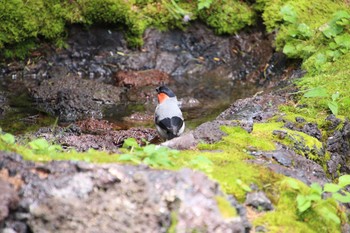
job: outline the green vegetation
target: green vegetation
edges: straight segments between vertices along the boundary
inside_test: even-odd
[[[277,49],[284,52],[289,57],[303,60],[302,66],[307,72],[306,76],[299,80],[297,84],[301,90],[298,94],[299,105],[308,107],[296,108],[294,107],[287,110],[297,113],[312,117],[323,117],[330,113],[342,116],[349,117],[350,108],[349,77],[348,67],[350,63],[349,51],[350,47],[350,13],[349,8],[346,2],[338,0],[334,1],[326,1],[318,0],[310,2],[302,0],[294,1],[286,1],[276,0],[272,1],[258,0],[259,9],[262,13],[264,22],[269,32],[277,31],[276,42]]]
[[[124,145],[124,154],[110,154],[106,152],[92,150],[82,153],[72,150],[63,152],[60,146],[54,145],[43,139],[35,139],[29,142],[18,143],[11,134],[2,134],[0,138],[0,150],[15,152],[22,155],[25,159],[39,161],[62,160],[79,160],[103,163],[123,161],[134,163],[145,163],[157,168],[164,168],[177,170],[186,167],[200,170],[219,183],[225,193],[233,195],[240,201],[244,201],[246,193],[251,191],[249,185],[254,184],[267,194],[275,206],[275,211],[265,213],[254,219],[254,225],[264,225],[271,232],[279,232],[286,229],[290,232],[325,232],[325,228],[331,232],[339,232],[340,222],[330,223],[324,220],[323,211],[317,208],[317,202],[312,202],[312,207],[303,212],[299,211],[297,199],[298,195],[306,195],[313,192],[311,188],[300,182],[277,174],[268,169],[249,162],[254,157],[249,154],[250,150],[274,150],[274,141],[282,140],[274,137],[271,130],[276,127],[276,123],[270,123],[269,127],[265,128],[262,123],[257,125],[251,134],[238,127],[222,127],[228,135],[223,140],[214,144],[201,144],[198,151],[175,151],[149,144],[144,147],[137,145],[135,139],[127,139]],[[342,222],[346,221],[337,202],[333,199],[324,199],[326,208]],[[233,217],[237,214],[227,201],[217,197],[218,206],[223,217]],[[343,187],[345,183],[341,181],[339,185]],[[286,178],[293,181],[286,182]],[[299,185],[290,185],[294,182]]]
[[[307,74],[295,82],[299,89],[295,94],[294,101],[280,107],[284,119],[295,123],[295,116],[301,116],[309,122],[317,123],[321,128],[326,125],[324,118],[331,113],[342,119],[350,116],[350,70],[350,12],[347,1],[334,0],[298,1],[286,0],[258,0],[252,6],[241,1],[231,0],[214,1],[210,0],[189,1],[181,0],[136,0],[132,1],[114,0],[81,0],[64,2],[57,0],[36,0],[24,2],[19,0],[9,2],[5,1],[0,3],[0,49],[6,57],[18,56],[23,58],[28,51],[38,45],[37,37],[56,42],[60,45],[64,44],[65,26],[72,23],[79,23],[89,25],[97,23],[117,25],[124,28],[130,46],[142,46],[142,36],[146,28],[153,27],[163,30],[175,27],[184,29],[188,24],[188,20],[199,19],[214,29],[217,34],[233,34],[245,26],[254,24],[257,14],[261,14],[268,32],[276,32],[276,49],[283,52],[291,58],[300,59]],[[350,176],[340,176],[337,184],[325,184],[323,188],[318,184],[313,184],[309,187],[301,182],[275,173],[268,169],[251,163],[253,151],[270,151],[276,149],[276,143],[282,144],[300,154],[319,163],[325,168],[330,156],[328,152],[322,153],[324,147],[323,142],[303,133],[283,128],[283,123],[275,118],[266,123],[255,124],[251,134],[238,127],[222,127],[227,136],[215,144],[200,144],[197,150],[180,152],[149,144],[142,148],[132,139],[125,140],[123,155],[91,150],[82,154],[73,150],[63,152],[61,147],[50,143],[43,139],[35,139],[29,142],[18,143],[11,134],[0,134],[0,150],[11,151],[22,155],[25,159],[39,161],[62,160],[80,160],[103,163],[110,162],[144,163],[159,169],[171,169],[175,170],[188,167],[202,171],[220,184],[225,193],[234,195],[240,202],[244,201],[247,192],[251,192],[250,184],[254,184],[270,198],[275,207],[274,211],[264,213],[253,219],[254,226],[262,225],[270,232],[340,232],[341,225],[348,221],[343,210],[338,203],[350,203],[350,194],[343,189],[350,184]],[[224,199],[217,198],[218,205],[223,216],[232,217],[237,214]],[[175,231],[177,213],[173,213],[171,231]],[[285,131],[285,136],[274,135],[275,130]],[[323,131],[324,139],[330,132]]]
[[[99,24],[107,24],[124,29],[129,46],[137,47],[142,45],[143,41],[142,37],[145,30],[149,27],[155,27],[161,30],[166,30],[170,28],[179,28],[184,29],[190,20],[200,19],[216,30],[219,34],[234,33],[247,25],[253,25],[255,12],[246,3],[235,0],[214,1],[210,0],[191,1],[183,0],[133,0],[129,1],[119,0],[79,0],[73,1],[47,0],[32,0],[28,1],[18,0],[0,2],[0,51],[5,58],[12,57],[24,58],[29,52],[39,46],[40,40],[37,38],[52,41],[59,47],[65,46],[64,39],[66,35],[65,27],[69,24],[82,24],[86,25]]]
[[[166,167],[166,168],[174,166],[172,161],[172,157],[176,157],[179,151],[173,150],[168,149],[170,148],[157,146],[153,144],[148,144],[142,148],[134,138],[129,138],[124,141],[123,148],[131,148],[127,153],[121,155],[118,159],[120,161],[129,161],[138,164],[142,162],[143,163],[153,167]]]
[[[221,196],[216,196],[215,198],[217,202],[221,215],[225,218],[231,218],[237,216],[237,212],[236,209],[233,208],[226,198],[225,198]]]

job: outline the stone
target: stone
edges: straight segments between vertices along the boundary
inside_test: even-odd
[[[270,211],[274,209],[272,204],[270,200],[266,197],[265,193],[261,191],[256,191],[258,192],[251,192],[247,194],[245,202],[245,205],[251,206],[255,208],[256,210],[261,211]]]
[[[177,171],[155,170],[143,165],[139,166],[108,164],[101,165],[67,161],[54,161],[44,164],[40,164],[24,161],[19,157],[15,157],[5,152],[0,152],[0,167],[14,168],[14,173],[21,175],[26,182],[22,187],[18,212],[14,209],[11,217],[26,225],[31,232],[41,233],[48,232],[66,233],[71,232],[162,232],[166,233],[172,224],[177,232],[200,231],[204,229],[208,232],[219,233],[223,232],[242,233],[249,232],[251,226],[247,221],[244,210],[232,197],[228,199],[221,191],[219,186],[202,173],[187,169]],[[231,218],[222,217],[216,200],[218,196],[227,199],[237,211],[238,215]],[[15,229],[13,223],[9,220],[5,220],[5,224],[10,228]],[[46,171],[45,179],[39,171]]]

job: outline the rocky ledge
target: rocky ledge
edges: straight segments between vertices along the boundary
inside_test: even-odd
[[[144,166],[98,165],[89,164],[82,162],[59,162],[55,161],[44,164],[23,161],[19,155],[0,152],[0,159],[0,228],[3,228],[3,232],[15,232],[19,233],[34,232],[38,233],[53,232],[167,232],[171,229],[175,232],[187,232],[191,230],[203,232],[249,232],[250,226],[246,218],[245,209],[231,197],[224,196],[218,185],[201,173],[186,168],[177,172],[169,171],[154,170]],[[222,206],[233,211],[231,216],[226,216]]]

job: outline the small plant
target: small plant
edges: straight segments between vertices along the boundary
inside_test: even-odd
[[[166,147],[157,146],[153,144],[148,144],[142,148],[134,138],[129,138],[124,141],[123,148],[129,149],[129,152],[121,155],[118,159],[120,161],[129,161],[133,162],[137,164],[143,163],[153,167],[162,167],[160,166],[169,167],[173,167],[174,165],[170,158],[175,157],[179,152],[175,150],[172,150]]]
[[[15,142],[15,138],[12,134],[6,133],[5,134],[1,134],[0,137],[0,141],[1,139],[4,143],[9,144],[14,144]]]
[[[52,153],[54,153],[58,151],[62,151],[62,147],[59,145],[50,145],[48,141],[47,140],[43,138],[38,138],[40,139],[36,139],[28,143],[28,144],[31,148],[35,154],[45,154],[52,155]]]
[[[210,8],[211,4],[212,4],[213,0],[198,0],[198,2],[197,9],[200,10],[204,9],[205,8]]]
[[[248,187],[250,186],[248,185],[241,180],[239,179],[237,179],[236,182],[245,192],[252,192],[252,188]]]
[[[339,109],[339,101],[340,93],[338,92],[332,94],[331,96],[328,94],[326,89],[321,87],[317,87],[307,91],[304,95],[304,97],[311,98],[319,97],[324,98],[328,98],[330,99],[327,103],[328,108],[331,110],[332,114],[337,115],[338,115]]]
[[[340,225],[341,221],[337,214],[336,209],[332,208],[332,206],[327,203],[327,199],[333,199],[341,203],[350,203],[350,193],[345,190],[346,186],[350,185],[350,175],[344,175],[339,177],[338,184],[330,183],[326,183],[323,188],[317,183],[313,183],[310,187],[310,191],[305,194],[298,193],[296,201],[298,211],[301,215],[310,209],[316,210],[324,219],[332,221]],[[296,181],[292,179],[288,179],[287,182],[290,187],[295,190],[301,190],[300,184]]]

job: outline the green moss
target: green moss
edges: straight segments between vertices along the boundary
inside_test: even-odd
[[[217,202],[218,207],[220,212],[222,216],[222,217],[227,218],[231,218],[237,216],[237,212],[235,208],[231,206],[227,199],[221,196],[216,196],[215,199]]]
[[[327,219],[322,211],[326,210],[336,214],[340,209],[337,203],[332,199],[321,200],[311,208],[302,214],[298,213],[297,206],[295,205],[296,199],[298,194],[306,194],[310,193],[310,188],[300,181],[293,180],[298,183],[298,190],[291,187],[287,181],[292,178],[285,178],[279,182],[279,196],[275,206],[278,211],[273,211],[265,213],[264,215],[254,220],[253,225],[257,226],[261,225],[267,228],[268,232],[290,232],[296,232],[300,233],[307,232],[313,233],[320,232],[341,232],[340,226],[334,222]],[[341,219],[345,219],[343,215]]]
[[[338,105],[340,118],[342,116],[350,118],[350,81],[349,83],[350,73],[348,67],[350,63],[350,54],[346,54],[340,59],[332,63],[325,64],[324,67],[326,71],[322,73],[314,75],[307,75],[301,80],[297,82],[298,85],[301,90],[306,90],[318,87],[324,88],[329,96],[323,97],[317,97],[311,98],[301,97],[300,104],[304,104],[308,106],[309,111],[309,115],[316,115],[318,112],[326,115],[330,113],[330,108],[329,110],[328,103],[332,100],[331,95],[338,92],[340,95],[338,100],[336,101]]]
[[[213,28],[219,34],[232,34],[236,32],[246,26],[251,25],[255,23],[255,13],[248,5],[243,2],[241,2],[234,0],[223,0],[221,1],[214,1],[209,9],[204,9],[199,12],[199,16],[201,20],[202,20],[208,25]]]
[[[171,214],[171,224],[169,228],[167,229],[167,233],[176,233],[176,228],[178,221],[178,213],[176,211],[172,211]]]
[[[249,134],[245,131],[237,127],[225,127],[223,128],[228,135],[221,141],[212,145],[201,144],[199,149],[205,149],[206,151],[197,150],[193,151],[181,151],[179,155],[173,160],[175,170],[184,167],[192,167],[196,168],[198,164],[191,163],[196,156],[200,155],[210,159],[213,163],[212,168],[203,170],[210,177],[218,182],[225,193],[234,195],[240,202],[244,201],[247,190],[243,185],[256,184],[260,190],[264,191],[273,203],[275,207],[274,211],[266,213],[254,220],[254,225],[264,225],[271,232],[325,232],[324,229],[330,229],[330,232],[338,232],[339,227],[322,219],[318,209],[312,209],[312,211],[300,215],[296,208],[296,196],[299,192],[303,194],[309,192],[309,188],[300,182],[300,189],[296,190],[288,186],[284,180],[284,176],[275,173],[261,166],[255,165],[249,162],[253,157],[248,154],[246,150],[253,147],[259,150],[270,150],[274,148],[273,141],[278,139],[273,138],[272,130],[282,126],[280,122],[273,122],[265,124],[255,124],[253,132]],[[0,140],[0,150],[4,150],[13,151],[22,155],[26,159],[39,161],[62,160],[82,160],[90,162],[106,163],[107,162],[117,162],[119,155],[93,150],[83,153],[72,151],[65,153],[47,150],[47,152],[40,153],[30,149],[26,146],[15,144],[9,145]],[[220,211],[224,217],[232,217],[236,215],[235,211],[224,198],[216,197]],[[328,203],[323,203],[333,212],[337,213],[338,209],[338,205],[334,202]],[[173,213],[173,221],[169,230],[175,229],[176,225],[176,215]]]
[[[110,24],[124,27],[125,33],[129,46],[138,47],[143,44],[143,33],[149,27],[155,27],[161,30],[167,30],[173,28],[179,28],[183,29],[189,24],[183,20],[186,15],[192,20],[196,20],[201,14],[201,19],[214,28],[219,33],[231,34],[236,32],[245,26],[253,24],[254,20],[254,12],[245,3],[231,0],[224,0],[225,7],[215,2],[211,6],[209,11],[206,10],[198,11],[198,6],[196,1],[144,1],[104,0],[85,0],[69,1],[51,0],[47,1],[41,0],[34,0],[25,2],[21,0],[0,1],[0,19],[2,23],[0,26],[0,50],[7,57],[18,56],[22,58],[32,49],[34,48],[33,43],[28,42],[41,38],[55,42],[58,41],[60,45],[65,44],[61,42],[65,34],[65,25],[75,23],[88,25],[95,24]]]

